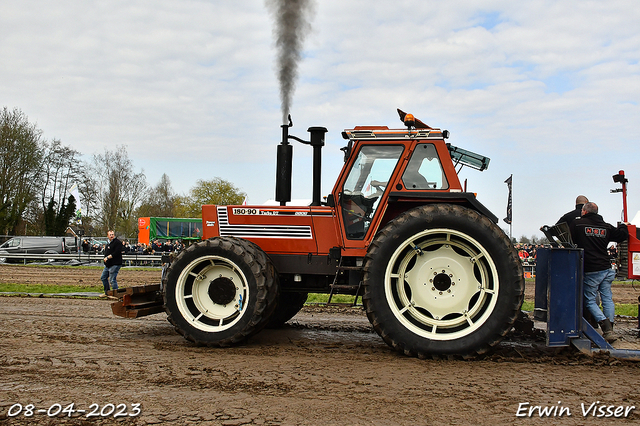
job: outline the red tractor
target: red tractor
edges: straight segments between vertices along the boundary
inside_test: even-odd
[[[303,307],[309,293],[360,295],[373,329],[394,349],[410,356],[471,356],[485,352],[498,343],[511,328],[520,311],[524,292],[523,271],[517,252],[491,212],[461,186],[455,167],[469,166],[479,170],[487,169],[489,159],[446,143],[449,131],[436,129],[398,110],[406,128],[393,130],[383,126],[364,126],[345,131],[344,166],[331,193],[323,201],[320,194],[320,153],[327,129],[312,126],[308,142],[288,134],[291,123],[282,126],[283,138],[277,154],[276,199],[281,206],[202,206],[203,241],[192,245],[176,257],[165,272],[161,290],[168,319],[185,338],[200,345],[227,346],[243,341],[266,326],[279,326],[291,318]],[[309,206],[289,206],[291,191],[292,139],[314,147],[313,198]]]

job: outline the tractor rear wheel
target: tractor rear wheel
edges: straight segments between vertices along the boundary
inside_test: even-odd
[[[267,325],[268,328],[278,328],[283,326],[288,321],[294,317],[303,307],[308,297],[308,293],[300,293],[280,292],[276,308]]]
[[[511,328],[519,313],[524,293],[523,270],[515,249],[503,231],[489,219],[473,210],[458,205],[434,204],[411,209],[390,222],[377,234],[370,247],[364,263],[364,289],[363,302],[369,319],[376,331],[392,348],[407,355],[423,358],[430,356],[472,356],[486,352],[500,341]]]
[[[262,329],[266,324],[274,309],[278,291],[277,275],[273,266],[264,252],[256,245],[246,240],[232,237],[217,237],[192,245],[178,256],[170,265],[163,279],[164,304],[168,319],[185,338],[200,345],[217,346],[227,346],[241,342]]]

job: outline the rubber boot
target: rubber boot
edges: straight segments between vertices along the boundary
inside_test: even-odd
[[[603,333],[603,337],[608,343],[612,343],[616,341],[617,339],[613,332],[613,326],[609,319],[607,318],[599,322],[599,324],[601,328]]]

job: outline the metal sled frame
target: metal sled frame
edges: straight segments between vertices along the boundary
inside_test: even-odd
[[[605,354],[616,358],[640,361],[640,350],[618,349],[612,347],[583,317],[583,249],[550,248],[538,250],[538,266],[536,278],[536,317],[546,312],[547,326],[547,347],[564,347],[572,345],[581,352],[588,355]]]

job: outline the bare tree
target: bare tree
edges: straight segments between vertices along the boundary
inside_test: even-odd
[[[97,231],[104,233],[109,229],[117,229],[118,233],[129,237],[134,236],[137,229],[137,221],[134,213],[144,196],[147,189],[146,178],[143,171],[137,173],[133,172],[133,164],[129,157],[125,146],[117,146],[113,152],[105,149],[104,154],[95,154],[93,158],[94,172],[97,177],[97,187],[99,212],[96,218]]]
[[[149,191],[144,201],[138,210],[137,215],[141,217],[151,216],[158,217],[177,217],[176,215],[177,211],[176,206],[177,197],[173,190],[170,180],[167,174],[163,174],[158,184]]]
[[[43,177],[44,181],[41,191],[41,201],[43,209],[46,209],[48,200],[52,200],[60,206],[68,196],[67,193],[74,184],[81,179],[81,173],[82,165],[79,157],[81,153],[69,147],[63,146],[59,140],[54,140],[50,143],[45,143],[43,163]]]
[[[138,226],[137,218],[135,212],[141,202],[148,187],[144,173],[131,174],[131,179],[127,182],[126,189],[127,192],[121,194],[121,201],[118,210],[118,226],[121,231],[121,233],[129,237],[133,237],[137,234]]]
[[[41,138],[41,131],[33,124],[29,123],[27,116],[18,109],[10,110],[5,106],[0,113],[0,232],[4,233],[15,234],[25,212],[30,203],[35,199],[41,182],[40,175],[43,153],[43,144]]]
[[[100,214],[100,185],[95,175],[91,170],[91,167],[85,166],[85,168],[82,172],[82,177],[78,183],[78,188],[83,209],[82,224],[86,235],[96,235],[97,230],[93,228],[98,221],[94,219]]]
[[[42,218],[46,211],[50,209],[49,203],[53,202],[57,206],[62,206],[66,204],[66,200],[70,194],[68,192],[74,183],[78,183],[85,178],[82,174],[82,170],[85,168],[80,158],[81,153],[69,147],[63,146],[59,140],[54,140],[50,143],[44,142],[42,165],[40,176],[41,179],[39,191],[39,206],[32,205],[28,214],[33,224],[32,228],[36,233],[50,235],[45,228],[45,222]],[[75,200],[76,204],[80,204],[80,200]]]

